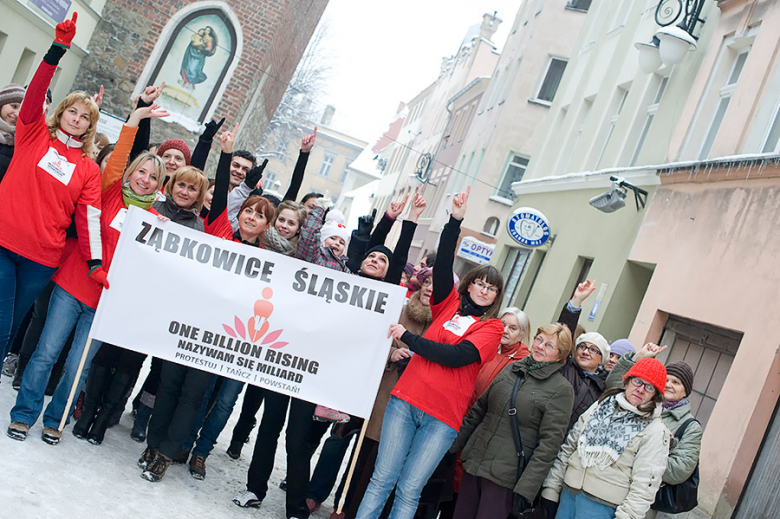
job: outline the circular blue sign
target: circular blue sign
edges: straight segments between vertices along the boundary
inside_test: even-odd
[[[537,247],[543,245],[550,238],[550,230],[547,218],[540,212],[534,209],[526,207],[517,209],[507,223],[509,235],[519,244],[529,247]]]

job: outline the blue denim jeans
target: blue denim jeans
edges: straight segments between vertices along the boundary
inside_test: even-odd
[[[565,489],[562,489],[559,500],[559,507],[556,515],[556,519],[575,519],[579,518],[598,519],[614,519],[616,511],[615,508],[592,500],[583,493],[573,494]]]
[[[42,265],[1,247],[0,248],[0,356],[4,359],[10,347],[12,339],[16,333],[23,318],[38,296],[50,280],[56,269]]]
[[[66,360],[63,375],[44,414],[43,422],[44,426],[58,428],[66,405],[87,340],[94,316],[95,310],[80,302],[57,285],[53,290],[49,306],[47,319],[38,344],[25,371],[17,397],[16,404],[11,411],[11,421],[19,421],[31,426],[37,421],[43,407],[44,393],[52,369],[74,326],[75,333],[71,349]],[[93,341],[78,381],[76,397],[86,378],[92,359],[102,345],[99,341]],[[68,420],[77,400],[75,396],[68,411]]]
[[[335,484],[342,462],[354,435],[350,434],[343,438],[333,432],[324,442],[320,455],[311,479],[309,487],[308,498],[313,500],[318,503],[323,503],[329,496]]]
[[[388,519],[412,519],[417,508],[422,489],[456,438],[458,431],[395,396],[391,396],[385,412],[378,454],[371,480],[359,508],[356,519],[378,519],[391,490],[396,486],[396,496]]]
[[[218,437],[224,428],[232,412],[239,395],[244,387],[244,383],[236,380],[224,378],[219,389],[212,409],[203,420],[206,409],[204,409],[199,419],[194,426],[185,446],[184,450],[190,450],[194,441],[195,447],[192,453],[199,456],[208,457],[217,441]],[[204,407],[208,404],[211,391],[208,391],[204,401]]]

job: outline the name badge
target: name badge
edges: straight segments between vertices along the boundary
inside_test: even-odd
[[[123,225],[127,212],[127,208],[123,208],[119,210],[112,222],[111,221],[110,227],[116,230],[121,233]]]
[[[450,321],[446,322],[443,326],[444,329],[458,336],[462,336],[477,320],[472,316],[467,316],[455,315]]]
[[[54,148],[50,147],[45,156],[39,161],[38,166],[39,167],[67,186],[71,179],[76,166],[76,165],[68,162],[67,158],[59,154]]]

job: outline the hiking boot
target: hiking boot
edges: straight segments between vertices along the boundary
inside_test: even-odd
[[[164,477],[167,470],[171,464],[172,460],[168,457],[158,451],[154,458],[141,475],[141,477],[151,482],[158,482]]]
[[[194,478],[198,480],[204,480],[206,475],[205,457],[193,454],[190,460],[189,465],[190,475]]]
[[[243,443],[239,442],[231,442],[231,443],[226,452],[231,459],[236,460],[240,458]]]
[[[147,447],[138,461],[137,464],[139,468],[146,469],[156,456],[158,450],[151,447]]]
[[[57,445],[60,441],[62,434],[57,428],[48,427],[44,427],[41,438],[46,443],[50,445]]]
[[[3,363],[2,374],[9,377],[13,377],[16,371],[19,355],[13,353],[9,353],[5,359]]]
[[[20,441],[24,441],[26,438],[29,431],[29,426],[22,422],[17,422],[15,421],[10,424],[7,430],[7,436],[13,439]]]
[[[246,490],[232,499],[233,503],[241,507],[247,508],[252,507],[258,507],[262,504],[262,499],[259,499],[257,495],[252,492],[248,490]]]

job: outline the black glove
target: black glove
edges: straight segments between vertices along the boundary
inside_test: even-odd
[[[370,238],[371,233],[373,229],[375,216],[377,211],[378,210],[374,209],[371,215],[362,216],[358,218],[358,223],[357,236],[366,239]]]
[[[211,121],[205,124],[205,128],[201,136],[201,139],[209,141],[212,140],[217,133],[224,122],[225,118],[223,117],[219,122]]]
[[[257,184],[263,176],[263,172],[268,163],[268,159],[265,159],[259,166],[255,166],[250,169],[247,173],[244,181],[249,188],[254,189]]]
[[[521,494],[513,493],[512,512],[512,516],[516,518],[520,518],[524,512],[530,511],[532,506]]]
[[[545,519],[554,519],[557,513],[559,503],[547,499],[542,497],[540,505],[544,513]]]

